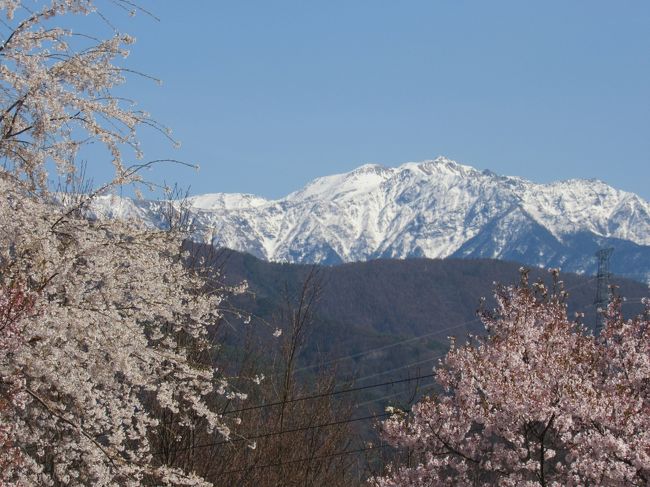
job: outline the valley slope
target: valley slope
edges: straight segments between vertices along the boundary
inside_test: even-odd
[[[223,250],[219,262],[228,284],[235,285],[246,279],[250,292],[233,300],[235,307],[255,317],[249,326],[233,312],[228,325],[220,327],[227,336],[222,342],[242,345],[248,338],[249,331],[260,340],[260,349],[271,350],[276,340],[271,336],[276,327],[284,329],[283,339],[288,333],[286,302],[297,305],[302,286],[309,274],[315,270],[320,290],[304,351],[299,357],[299,369],[308,374],[314,371],[313,365],[324,364],[344,377],[353,377],[362,384],[404,379],[410,375],[428,374],[448,348],[450,335],[456,337],[459,343],[464,343],[469,334],[484,334],[485,329],[476,315],[482,297],[487,297],[485,305],[489,310],[493,304],[491,297],[495,281],[504,284],[513,284],[519,281],[518,264],[489,259],[384,259],[333,266],[317,266],[267,262],[246,254]],[[596,283],[595,278],[562,272],[561,278],[568,293],[569,316],[573,317],[576,312],[584,313],[584,323],[592,327],[598,319],[594,302]],[[639,298],[647,296],[647,286],[632,280],[615,278],[619,294],[628,298],[622,309],[628,317],[642,311]],[[550,284],[550,274],[541,270],[532,270],[530,279],[542,278]],[[387,390],[378,390],[377,397],[387,394]]]

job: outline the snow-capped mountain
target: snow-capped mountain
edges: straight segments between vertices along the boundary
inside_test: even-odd
[[[611,263],[613,272],[646,281],[650,280],[650,204],[634,194],[615,189],[598,180],[571,180],[547,184],[538,184],[516,177],[500,176],[439,157],[435,160],[406,164],[393,168],[369,164],[348,173],[322,177],[281,199],[270,200],[247,194],[209,194],[192,197],[187,203],[197,239],[253,254],[258,257],[274,261],[332,264],[378,258],[443,257],[486,257],[519,261],[530,265],[557,266],[570,271],[594,273],[596,264],[593,254],[599,247],[610,246],[615,248]],[[154,201],[137,201],[107,196],[97,200],[96,209],[112,216],[142,218],[154,225],[161,225],[161,211],[167,204]]]

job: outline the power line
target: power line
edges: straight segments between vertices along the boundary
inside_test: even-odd
[[[411,367],[436,360],[446,356],[447,352],[437,355],[433,357],[426,359],[414,362],[391,369],[376,373],[364,376],[356,379],[358,381],[362,381],[371,378],[387,374],[393,372]]]
[[[371,353],[388,349],[425,338],[437,335],[441,333],[465,326],[474,322],[480,321],[479,317],[448,327],[424,334],[412,337],[385,345],[353,354],[336,358],[328,361],[295,369],[295,372],[298,372],[315,368],[334,364],[344,360],[360,357]]]
[[[240,409],[222,412],[222,414],[232,414],[281,405],[284,404],[320,398],[348,393],[401,383],[410,382],[422,379],[431,378],[435,376],[435,372],[430,374],[420,375],[404,379],[401,379],[363,386],[324,393],[322,393],[274,402],[261,404]],[[445,353],[431,358],[415,362],[379,373],[371,374],[357,380],[363,380],[385,374],[444,357]],[[175,420],[163,424],[171,424],[180,422],[180,420]],[[402,393],[397,393],[385,397],[392,397]],[[382,398],[369,401],[374,403]],[[366,403],[353,405],[356,407]]]
[[[360,386],[352,388],[300,397],[286,400],[246,407],[225,412],[221,414],[232,414],[276,406],[283,404],[332,396],[394,384],[407,382],[427,378],[434,377],[435,373],[431,373],[410,378],[402,379],[364,386]],[[355,354],[335,359],[318,365],[326,365],[350,358],[361,356],[376,351],[382,350],[431,336],[466,325],[473,322],[479,321],[479,317],[459,324],[429,333],[421,335],[380,347]],[[356,379],[358,381],[366,380],[370,378],[379,376],[438,359],[443,357],[447,354],[445,353],[433,357],[408,364],[377,373],[372,374]],[[296,369],[296,372],[317,366],[317,364],[300,369]],[[593,306],[587,304],[586,308]]]
[[[224,412],[221,414],[232,414],[285,404],[337,395],[380,387],[399,383],[403,383],[426,378],[432,377],[436,374],[430,373],[431,374],[422,375],[410,378],[396,380],[375,384],[345,389],[324,393],[316,394],[289,399],[282,401],[278,401],[270,403],[262,404]]]
[[[588,284],[597,279],[597,277],[591,277],[583,282],[564,289],[563,290],[564,292],[568,292],[575,289],[582,287]]]
[[[248,441],[298,432],[351,423],[389,416],[393,413],[381,413],[373,415],[301,427],[258,435],[247,438],[243,437],[231,440],[225,440],[176,449],[173,452],[185,451],[242,441]],[[422,379],[434,377],[433,373],[410,378],[397,380],[325,393],[316,394],[272,403],[263,404],[226,412],[222,414],[230,414],[269,407],[284,404],[353,392]],[[251,469],[275,467],[289,464],[352,454],[379,448],[384,448],[385,446],[348,450],[331,454],[263,465],[253,465],[246,468],[224,472],[224,474],[240,472]],[[349,356],[339,358],[321,365],[332,363],[389,348],[430,336],[471,323],[479,319],[475,319],[445,329],[418,336]],[[363,380],[435,360],[447,354],[442,354],[434,357],[363,377],[356,380]],[[355,404],[354,407],[358,407],[403,394],[399,392],[364,402]],[[579,287],[587,283],[584,283],[571,288]],[[158,452],[153,455],[160,455],[164,452]]]
[[[226,444],[230,444],[235,442],[248,441],[287,434],[310,430],[314,429],[318,429],[330,426],[335,426],[385,417],[392,415],[392,413],[379,413],[377,414],[362,417],[335,421],[315,425],[296,427],[296,428],[272,432],[249,437],[242,437],[234,439],[224,440],[179,448],[173,450],[174,453],[202,448],[204,448]],[[159,452],[151,454],[155,456],[164,454],[164,452]]]
[[[315,429],[363,421],[391,416],[394,413],[379,413],[362,417],[334,421],[315,425],[303,426],[285,430],[273,432],[247,437],[242,437],[234,439],[225,440],[186,447],[174,449],[174,453],[201,448],[205,448],[225,444],[230,444],[236,442],[253,440],[276,436]],[[358,407],[403,394],[403,392],[398,392],[368,401],[357,403],[353,407]],[[164,454],[164,451],[151,454],[155,456]],[[430,388],[430,385],[425,388]],[[408,412],[406,409],[404,412]]]
[[[427,359],[421,360],[407,364],[391,369],[357,378],[354,379],[357,381],[361,381],[411,367],[432,361],[438,359],[440,359],[446,356],[448,352],[446,352]],[[584,282],[570,287],[564,290],[567,291],[572,290],[586,285],[597,279],[593,277]],[[472,322],[473,321],[478,321],[481,319],[478,318],[455,326],[456,327],[461,326]],[[633,303],[639,300],[629,300],[625,302]],[[594,304],[588,304],[584,309],[594,306]],[[420,338],[419,336],[414,338]],[[426,336],[431,334],[427,334]]]
[[[316,425],[304,426],[286,430],[262,434],[250,437],[243,437],[232,440],[225,440],[175,449],[174,452],[184,451],[199,448],[203,448],[242,441],[247,441],[291,433],[326,427],[328,426],[339,425],[390,416],[392,413],[380,413],[357,418],[335,421]],[[338,393],[351,392],[354,390],[359,390],[368,389],[380,386],[406,382],[426,378],[432,377],[436,374],[427,374],[427,375],[393,381],[350,389],[321,394],[284,401],[286,403],[326,396]],[[383,399],[403,394],[403,392],[399,392],[391,395],[381,397],[373,400],[355,404],[354,407],[357,407],[379,401]],[[283,402],[278,402],[255,406],[254,408],[260,408],[283,404]],[[157,452],[152,455],[160,455],[165,452]],[[236,412],[232,410],[230,413]]]
[[[392,398],[400,395],[404,392],[397,392],[399,393],[394,393],[370,400],[355,404],[356,408],[377,402]],[[420,392],[433,388],[436,384],[428,384],[430,385],[423,386],[420,390]]]
[[[221,414],[233,414],[307,400],[315,399],[348,393],[401,383],[411,382],[417,380],[434,377],[436,373],[432,373],[408,378],[389,381],[371,385],[361,386],[329,392],[316,394],[290,399],[241,408],[236,410],[226,411]],[[444,329],[414,337],[380,347],[344,357],[340,357],[331,361],[318,365],[324,365],[347,359],[364,355],[372,352],[389,348],[441,333],[480,320],[477,318]],[[430,358],[414,362],[381,372],[375,373],[356,379],[360,381],[386,374],[438,359],[443,357],[447,354],[444,353]],[[361,403],[354,404],[356,407],[399,395],[403,393],[396,393]],[[296,430],[311,429],[326,426],[332,424],[341,424],[341,421],[327,424],[314,426],[303,428]],[[346,420],[351,422],[369,419],[369,417]],[[231,441],[242,441],[240,440],[226,440],[219,443],[212,443],[208,446],[224,443]],[[261,437],[282,434],[279,432],[262,435]],[[589,281],[570,288],[571,289],[584,285]],[[309,366],[298,370],[302,370],[315,366]],[[586,305],[587,308],[594,305]],[[259,437],[253,437],[248,439],[254,439]],[[384,416],[382,415],[373,416],[373,417]],[[594,280],[594,277],[588,281]]]
[[[296,459],[284,462],[278,462],[269,464],[257,465],[251,465],[244,468],[226,471],[220,474],[223,475],[234,473],[244,472],[249,470],[274,467],[278,467],[291,464],[324,459],[343,456],[360,453],[371,450],[377,450],[389,447],[391,445],[379,445],[377,446],[373,446],[351,450],[346,450],[325,455],[315,456]],[[395,451],[402,451],[398,449]]]
[[[341,361],[360,357],[371,353],[388,349],[425,338],[437,335],[441,333],[462,327],[481,320],[478,317],[458,324],[424,334],[415,336],[385,345],[345,356],[340,357],[324,362],[295,369],[295,372],[299,372],[322,366],[332,365]],[[564,289],[565,292],[582,287],[597,279],[597,277],[591,277],[583,282]]]

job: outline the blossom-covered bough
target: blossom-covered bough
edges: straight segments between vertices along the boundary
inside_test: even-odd
[[[0,303],[15,301],[29,291],[28,309],[19,315],[14,314],[2,331],[0,366],[2,395],[11,389],[12,406],[2,408],[2,424],[11,427],[11,437],[0,446],[3,455],[7,446],[19,447],[20,455],[13,468],[2,471],[6,478],[30,479],[31,485],[47,485],[50,478],[61,484],[138,485],[144,476],[162,473],[152,467],[148,435],[155,423],[142,399],[152,395],[159,406],[174,412],[188,411],[207,420],[209,426],[227,437],[229,428],[223,419],[207,407],[204,397],[213,392],[236,397],[211,369],[198,369],[189,362],[177,338],[184,334],[207,346],[206,328],[217,321],[223,293],[204,292],[205,281],[199,272],[183,264],[178,234],[152,231],[128,222],[91,220],[57,205],[45,203],[14,189],[13,184],[0,179],[0,287],[4,293],[18,285],[22,287]]]
[[[525,273],[519,286],[499,287],[496,293],[497,307],[494,312],[481,314],[489,335],[463,347],[453,346],[436,371],[441,394],[423,399],[414,407],[411,414],[397,413],[382,424],[382,434],[387,443],[412,453],[410,464],[393,464],[383,476],[371,480],[377,486],[493,485],[520,486],[649,485],[650,475],[650,303],[645,302],[645,314],[630,320],[623,319],[620,299],[614,299],[606,312],[605,328],[599,337],[595,337],[581,325],[567,318],[565,302],[566,293],[559,288],[549,290],[541,282],[529,285]]]
[[[143,156],[137,138],[137,128],[148,125],[168,136],[168,130],[158,124],[145,112],[136,108],[135,102],[115,95],[114,90],[126,81],[126,74],[136,72],[117,63],[129,55],[128,46],[135,41],[130,35],[119,32],[97,8],[92,0],[56,0],[42,1],[0,0],[0,13],[3,17],[0,48],[0,155],[7,170],[30,184],[32,188],[41,189],[47,186],[47,164],[54,165],[60,174],[71,177],[76,173],[77,158],[81,146],[92,144],[104,147],[108,158],[115,168],[114,184],[132,182],[137,176],[125,162],[125,150],[137,160]],[[99,39],[94,35],[60,27],[56,21],[69,22],[69,18],[81,16],[112,34],[106,39]],[[129,1],[116,0],[103,2],[135,13],[139,8]]]
[[[124,81],[124,71],[114,60],[126,56],[131,37],[117,33],[105,41],[54,26],[57,18],[76,14],[106,20],[90,0],[60,0],[38,1],[0,0],[0,12],[3,16],[0,45],[0,261],[0,485],[206,485],[191,472],[165,466],[150,446],[157,423],[151,412],[164,410],[198,419],[221,438],[229,436],[229,421],[209,407],[216,397],[243,399],[215,369],[197,366],[187,353],[211,346],[206,329],[218,320],[226,289],[212,284],[197,258],[190,267],[182,249],[183,229],[173,225],[168,231],[154,231],[132,222],[109,221],[86,211],[89,198],[76,196],[72,207],[60,203],[48,186],[49,168],[71,182],[78,176],[76,156],[83,143],[98,143],[106,147],[116,175],[106,188],[138,181],[138,174],[122,159],[128,147],[136,159],[140,154],[135,132],[139,125],[157,125],[127,101],[114,96],[110,90]],[[133,9],[131,2],[117,0],[106,4]]]

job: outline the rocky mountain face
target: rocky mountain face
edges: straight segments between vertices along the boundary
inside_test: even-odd
[[[249,253],[266,260],[281,262],[335,264],[381,258],[450,257],[512,260],[534,266],[559,267],[568,271],[592,274],[596,269],[595,251],[604,247],[614,247],[611,263],[611,272],[646,282],[650,281],[650,204],[634,194],[615,189],[598,180],[572,180],[540,185],[517,177],[508,177],[462,165],[443,157],[434,160],[407,164],[393,168],[366,164],[351,172],[319,178],[297,191],[275,201],[246,194],[209,194],[192,197],[186,202],[196,240]],[[140,201],[106,196],[97,200],[95,209],[110,216],[141,218],[155,226],[163,225],[162,215],[169,203],[156,201]]]

